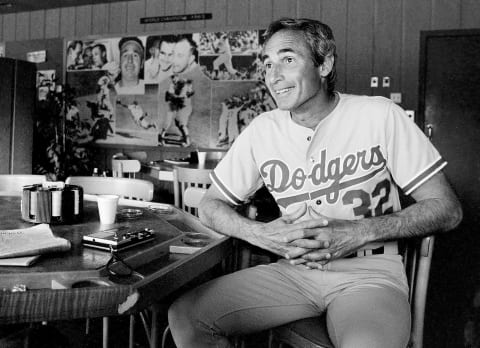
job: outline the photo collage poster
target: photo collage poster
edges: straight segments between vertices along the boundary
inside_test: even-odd
[[[127,144],[157,146],[189,146],[207,148],[229,148],[240,132],[259,114],[275,108],[275,104],[263,82],[264,74],[260,53],[262,46],[262,30],[211,32],[163,35],[128,36],[112,38],[68,40],[65,45],[66,83],[75,92],[75,101],[67,112],[67,119],[83,125],[78,141],[111,144]]]

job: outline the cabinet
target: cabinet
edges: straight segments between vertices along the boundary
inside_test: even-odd
[[[7,58],[0,58],[0,168],[0,174],[32,174],[32,157],[33,135],[35,102],[36,92],[36,68],[35,64],[29,62]]]

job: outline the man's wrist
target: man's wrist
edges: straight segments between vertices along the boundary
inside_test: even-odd
[[[245,229],[244,240],[252,244],[254,244],[253,242],[257,240],[259,235],[262,233],[261,230],[261,226],[262,224],[256,221],[249,219],[247,219],[246,223],[247,225]]]
[[[366,219],[357,220],[357,229],[358,227],[357,235],[361,236],[361,242],[363,246],[369,243],[382,241],[382,239],[378,232],[377,221],[373,218],[364,218]]]

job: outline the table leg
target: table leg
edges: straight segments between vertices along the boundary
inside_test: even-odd
[[[135,319],[135,315],[133,314],[130,315],[129,328],[129,348],[133,348],[134,346],[134,333]]]
[[[109,318],[107,317],[103,317],[103,330],[102,343],[102,347],[104,348],[108,348],[108,341],[109,323]]]
[[[150,344],[150,348],[157,348],[158,338],[158,309],[159,311],[158,305],[154,304],[155,305],[152,305],[150,309],[152,313],[151,318],[151,331]]]

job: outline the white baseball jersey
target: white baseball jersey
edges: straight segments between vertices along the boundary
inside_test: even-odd
[[[295,211],[304,202],[320,213],[328,217],[342,219],[355,219],[386,214],[400,210],[398,186],[408,195],[445,166],[446,162],[418,127],[410,120],[401,108],[386,98],[339,94],[340,100],[335,109],[312,130],[293,122],[289,112],[277,109],[259,115],[240,135],[211,175],[213,182],[232,204],[240,204],[265,183],[283,213]]]

